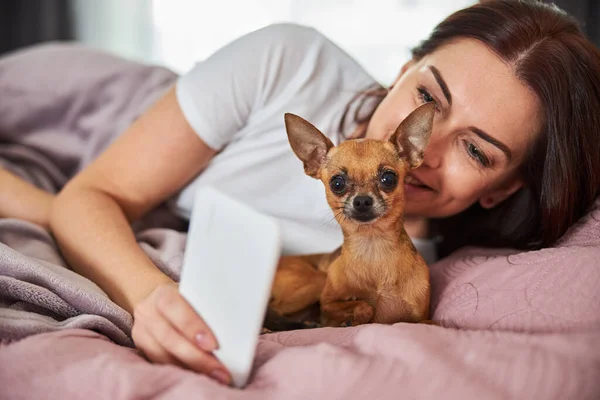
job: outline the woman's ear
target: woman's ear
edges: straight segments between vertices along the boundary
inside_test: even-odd
[[[491,190],[482,195],[479,199],[479,203],[483,208],[488,209],[493,208],[508,198],[524,186],[523,182],[521,178],[515,177],[507,181],[497,188]]]

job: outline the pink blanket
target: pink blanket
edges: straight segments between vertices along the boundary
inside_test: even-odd
[[[171,366],[151,365],[130,348],[131,316],[111,302],[97,286],[67,269],[51,236],[36,226],[20,221],[0,219],[0,398],[21,399],[45,398],[126,399],[136,398],[351,399],[424,398],[463,399],[600,399],[600,200],[594,209],[553,248],[532,252],[501,250],[465,249],[431,266],[433,318],[443,323],[444,327],[408,324],[372,325],[354,328],[318,329],[263,335],[260,340],[252,379],[245,390],[224,387],[205,377]],[[132,64],[70,46],[44,47],[0,62],[0,163],[41,187],[53,191],[103,147],[175,78],[169,71]],[[177,278],[186,239],[172,216],[155,213],[136,226],[139,243],[160,268]],[[51,68],[65,72],[60,84],[50,85],[44,72]],[[85,75],[70,72],[66,59],[87,64]],[[131,93],[127,104],[114,105],[123,95],[120,91]]]
[[[16,399],[58,398],[107,399],[188,399],[403,399],[597,399],[600,392],[600,356],[598,352],[598,335],[590,333],[531,335],[502,332],[459,331],[430,326],[401,324],[394,326],[376,326],[346,329],[325,329],[263,336],[259,344],[255,374],[248,387],[243,390],[227,388],[206,377],[171,366],[151,365],[128,348],[116,346],[98,333],[82,330],[71,330],[34,336],[0,350],[0,365],[5,366],[0,374],[1,398]]]

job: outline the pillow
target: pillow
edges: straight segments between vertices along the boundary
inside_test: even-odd
[[[431,305],[433,319],[448,327],[479,329],[506,330],[524,332],[568,332],[600,329],[600,198],[590,212],[568,231],[554,247],[533,251],[522,252],[504,249],[465,248],[431,265],[432,300]]]

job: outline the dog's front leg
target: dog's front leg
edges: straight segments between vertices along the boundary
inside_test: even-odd
[[[353,326],[370,323],[374,313],[373,307],[363,300],[339,300],[331,302],[322,305],[321,310],[321,322],[323,326]]]
[[[376,312],[373,319],[374,323],[392,324],[400,322],[419,322],[427,317],[421,314],[416,306],[409,303],[399,296],[384,296],[379,297],[376,304]]]
[[[354,326],[368,323],[372,321],[374,314],[374,309],[368,302],[357,297],[350,292],[342,287],[333,288],[335,286],[329,280],[326,284],[321,297],[321,324],[324,326]]]

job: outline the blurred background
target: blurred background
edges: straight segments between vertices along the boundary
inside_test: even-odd
[[[162,65],[181,74],[222,46],[243,34],[275,22],[293,22],[317,28],[358,60],[381,83],[388,84],[394,79],[400,67],[409,57],[409,49],[423,39],[439,21],[454,11],[477,2],[470,0],[216,0],[0,0],[0,54],[43,41],[74,40],[135,60]],[[600,41],[600,0],[558,0],[554,2],[576,16],[586,32],[598,45]]]

